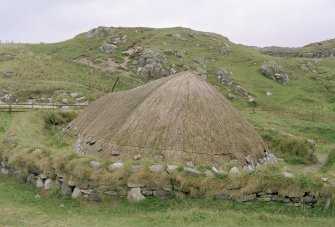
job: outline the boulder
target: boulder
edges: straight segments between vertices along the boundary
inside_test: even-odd
[[[100,45],[100,50],[106,53],[112,53],[116,51],[117,50],[117,46],[113,44],[110,44],[107,43],[103,44],[101,47]]]
[[[146,198],[142,195],[141,190],[141,188],[131,188],[129,192],[128,191],[127,199],[132,202],[138,202],[145,199]]]
[[[199,64],[203,65],[207,64],[207,61],[205,57],[196,57],[192,60],[195,60],[193,61]]]
[[[218,79],[222,81],[223,84],[231,85],[235,82],[231,79],[232,74],[231,72],[225,69],[221,68],[217,70],[216,75]]]
[[[284,85],[287,85],[289,81],[288,75],[285,72],[285,71],[282,66],[277,65],[275,62],[268,62],[262,65],[260,70],[263,76],[276,81]]]
[[[6,103],[6,104],[10,104],[15,103],[17,99],[14,95],[8,94],[1,94],[0,92],[0,101]]]

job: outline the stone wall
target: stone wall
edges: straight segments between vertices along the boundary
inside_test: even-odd
[[[44,190],[59,190],[60,194],[64,196],[70,196],[75,199],[80,198],[87,199],[88,201],[99,202],[103,200],[106,196],[127,196],[129,201],[139,201],[151,196],[157,197],[163,199],[174,198],[181,199],[187,196],[194,197],[200,197],[205,196],[200,193],[201,186],[195,186],[186,188],[182,186],[182,182],[176,177],[170,177],[168,181],[163,186],[155,187],[145,179],[138,179],[134,180],[130,177],[122,186],[117,189],[110,189],[101,187],[94,183],[77,183],[69,175],[63,174],[45,174],[37,169],[29,170],[26,174],[12,166],[6,160],[2,160],[0,166],[1,174],[10,176],[15,178],[22,183],[32,184]],[[296,206],[302,206],[310,208],[315,207],[320,197],[329,207],[331,194],[321,193],[317,196],[313,193],[309,191],[301,192],[296,192],[290,191],[284,194],[275,189],[268,189],[266,190],[256,189],[251,192],[243,193],[237,197],[230,194],[243,190],[244,185],[237,183],[224,185],[225,192],[211,196],[215,199],[226,200],[235,200],[241,202],[246,202],[256,200],[268,202],[274,201]],[[200,171],[191,163],[187,163],[185,167],[157,164],[146,167],[142,165],[135,165],[126,167],[124,163],[118,162],[109,165],[107,170],[114,171],[120,169],[128,168],[130,173],[135,173],[139,171],[147,171],[153,174],[164,174],[173,176],[174,173],[180,172],[187,177],[199,178],[232,177],[238,177],[240,174],[252,172],[251,167],[245,167],[241,170],[236,167],[232,167],[228,173],[219,168],[214,167],[210,170]],[[101,163],[96,161],[90,161],[91,168],[100,168]]]

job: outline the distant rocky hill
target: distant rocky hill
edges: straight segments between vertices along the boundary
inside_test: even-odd
[[[331,39],[325,41],[309,44],[303,47],[297,48],[279,47],[275,46],[260,48],[255,48],[262,53],[273,56],[280,57],[294,57],[313,58],[317,58],[334,57],[335,55],[335,39]]]

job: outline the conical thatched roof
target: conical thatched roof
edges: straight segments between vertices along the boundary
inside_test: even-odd
[[[157,80],[131,90],[108,94],[92,103],[70,124],[69,129],[78,136],[76,147],[83,152],[92,153],[111,158],[119,152],[121,153],[114,159],[132,160],[135,154],[141,154],[142,159],[151,159],[156,155],[162,155],[165,161],[181,163],[192,161],[196,163],[216,163],[221,164],[236,158],[242,164],[246,155],[250,155],[254,160],[264,157],[264,151],[267,147],[261,138],[253,128],[219,91],[205,80],[191,72],[187,71]]]

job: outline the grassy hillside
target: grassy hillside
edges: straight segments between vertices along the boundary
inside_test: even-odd
[[[116,28],[110,33],[93,33],[93,37],[87,37],[90,32],[80,34],[72,39],[63,42],[50,44],[18,45],[0,45],[0,94],[11,94],[17,97],[19,102],[26,102],[29,98],[39,102],[63,102],[76,103],[76,98],[71,97],[70,93],[80,93],[86,100],[91,101],[111,91],[117,77],[121,77],[114,90],[118,91],[132,88],[147,82],[149,79],[136,74],[139,67],[139,55],[135,53],[138,48],[155,50],[167,59],[167,68],[173,67],[177,71],[185,70],[186,66],[195,70],[200,68],[207,71],[207,80],[217,87],[227,98],[231,93],[236,97],[233,102],[257,128],[262,129],[270,128],[292,134],[316,140],[318,144],[318,154],[326,156],[334,142],[335,98],[335,62],[333,58],[312,59],[308,58],[277,58],[262,54],[254,49],[232,43],[227,38],[217,34],[195,31],[185,28],[176,27],[160,29],[142,28]],[[285,86],[262,75],[260,69],[264,63],[273,62],[284,68],[289,78],[289,84]],[[235,83],[229,86],[221,83],[216,74],[217,68],[223,68],[231,72],[231,77]],[[257,108],[251,108],[245,96],[236,94],[236,85],[240,85],[257,100]],[[114,43],[118,48],[111,53],[104,52],[99,47],[105,43]],[[205,58],[205,64],[196,63],[195,58]],[[176,56],[176,52],[182,52],[184,56]],[[272,92],[272,96],[266,96],[267,91]],[[6,72],[12,72],[8,77]]]
[[[271,148],[278,157],[284,158],[280,165],[297,176],[310,171],[318,179],[328,177],[328,185],[335,185],[334,169],[335,123],[335,62],[333,58],[278,58],[262,54],[255,49],[233,43],[221,35],[203,32],[178,27],[161,29],[141,28],[118,28],[107,34],[89,37],[84,33],[64,42],[50,44],[0,45],[0,96],[7,94],[15,96],[20,103],[32,100],[39,102],[75,103],[83,101],[90,102],[111,91],[118,77],[115,91],[127,90],[148,82],[151,78],[139,75],[140,59],[144,49],[148,49],[156,51],[167,60],[165,67],[179,72],[188,68],[195,70],[207,70],[207,80],[215,86],[228,98],[233,95],[232,102],[258,130],[268,143],[278,143]],[[121,199],[112,200],[99,206],[61,198],[55,193],[39,196],[41,192],[24,185],[19,185],[5,178],[0,178],[0,225],[28,226],[39,225],[61,226],[70,225],[123,225],[152,226],[160,224],[181,226],[186,225],[195,226],[210,225],[214,226],[231,225],[253,226],[268,225],[328,226],[332,224],[333,208],[325,212],[317,208],[312,211],[294,207],[284,207],[279,204],[248,203],[242,204],[229,201],[201,200],[196,199],[179,202],[174,200],[162,201],[148,199],[138,204],[130,204]],[[47,169],[48,160],[61,153],[68,162],[73,153],[73,139],[62,134],[60,127],[54,126],[47,128],[48,121],[63,121],[72,116],[61,117],[61,112],[54,116],[47,112],[40,111],[24,113],[0,113],[0,149],[15,144],[13,158],[25,164],[30,161],[41,161],[37,164]],[[284,69],[289,78],[288,86],[262,76],[261,66],[273,62]],[[315,154],[319,161],[313,162],[304,157],[310,151],[305,151],[297,155],[289,152],[298,150],[308,138],[316,141]],[[228,71],[235,84],[231,85],[223,84],[217,77],[216,72],[219,67]],[[248,104],[249,98],[236,92],[237,85],[243,86],[257,102],[257,106]],[[114,44],[118,47],[110,54],[99,49],[105,43]],[[25,155],[26,148],[44,151],[32,156]],[[89,160],[91,157],[84,157],[73,164],[79,166],[81,160]],[[286,143],[288,137],[299,142]],[[81,173],[86,173],[82,167],[75,170]],[[204,60],[203,64],[195,62],[198,58]],[[271,92],[273,96],[267,96],[265,92]],[[85,97],[81,101],[77,97]]]

